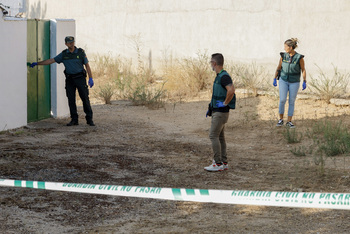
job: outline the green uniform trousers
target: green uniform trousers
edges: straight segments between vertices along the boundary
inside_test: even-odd
[[[210,130],[209,137],[212,143],[212,147],[214,155],[214,159],[216,163],[227,163],[227,159],[226,144],[224,131],[225,129],[225,124],[227,123],[229,116],[229,112],[213,112],[212,115],[211,126]]]

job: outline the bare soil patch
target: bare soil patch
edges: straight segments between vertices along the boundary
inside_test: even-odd
[[[153,110],[140,106],[132,106],[128,101],[115,101],[110,105],[93,105],[95,128],[85,124],[82,108],[78,108],[81,115],[79,126],[66,127],[67,119],[49,119],[29,124],[27,127],[0,133],[0,168],[1,178],[42,181],[142,186],[209,189],[330,192],[350,193],[350,163],[349,156],[340,156],[326,162],[325,175],[320,175],[312,157],[296,157],[290,151],[295,145],[288,144],[283,136],[284,128],[276,128],[278,102],[274,98],[262,96],[256,97],[245,97],[241,95],[237,102],[237,109],[231,112],[226,131],[229,157],[229,171],[217,173],[208,173],[202,169],[212,161],[209,135],[210,119],[205,117],[208,100],[201,100],[183,103],[168,104],[162,109]],[[1,233],[347,233],[350,229],[350,211],[319,209],[307,209],[213,204],[106,196],[14,188],[0,187],[0,200],[1,214],[0,219]],[[349,127],[349,107],[338,107],[313,100],[296,100],[295,124],[300,131],[305,131],[316,121],[321,121],[326,118],[333,120],[341,120]]]

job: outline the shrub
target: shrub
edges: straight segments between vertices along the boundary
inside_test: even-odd
[[[118,77],[120,72],[122,63],[120,57],[113,57],[109,54],[107,55],[97,55],[93,57],[94,62],[92,64],[93,75],[98,79],[102,79],[102,80],[111,78],[115,78]]]
[[[299,157],[304,156],[306,156],[306,150],[304,146],[299,146],[298,148],[296,147],[292,148],[292,150],[290,150],[294,155]]]
[[[288,143],[298,143],[300,142],[302,138],[302,134],[298,132],[297,131],[295,128],[291,129],[290,128],[286,128],[286,131],[284,132],[284,136],[286,139]]]
[[[163,66],[163,78],[165,81],[165,85],[164,87],[167,91],[169,99],[180,99],[180,100],[184,97],[192,97],[197,96],[199,92],[204,91],[211,90],[212,84],[215,77],[215,73],[211,70],[209,62],[209,57],[206,52],[198,52],[196,57],[192,57],[186,58],[181,59],[163,58],[164,63]]]
[[[229,68],[235,78],[235,80],[245,88],[252,92],[253,96],[258,96],[258,90],[261,89],[265,89],[266,83],[267,73],[264,68],[264,67],[256,65],[255,61],[253,63],[246,65],[248,64],[239,64],[233,65]]]
[[[311,81],[309,82],[312,92],[322,100],[327,101],[325,102],[330,103],[330,99],[340,97],[346,92],[349,82],[350,74],[348,73],[339,73],[337,67],[333,66],[334,70],[334,72],[332,76],[325,74],[320,67],[316,65],[318,67],[319,71],[318,78],[313,78],[315,77],[311,76]]]
[[[350,135],[347,129],[348,128],[341,123],[343,122],[332,122],[325,120],[314,125],[312,131],[315,144],[318,146],[319,151],[327,156],[334,156],[350,152]]]
[[[165,86],[163,85],[160,87],[152,87],[148,86],[145,82],[138,82],[138,83],[131,94],[130,93],[129,99],[136,105],[143,105],[154,108],[158,108],[164,106],[164,102],[163,99],[165,95],[165,92],[163,88]]]
[[[185,78],[186,78],[192,82],[191,86],[197,90],[195,91],[202,91],[207,89],[211,86],[213,79],[212,77],[216,75],[211,71],[211,68],[209,62],[210,58],[206,52],[202,53],[198,51],[197,56],[198,57],[192,58],[186,58],[181,61],[180,64],[184,72]]]
[[[108,83],[97,87],[97,91],[95,91],[96,95],[100,98],[106,103],[104,104],[111,104],[111,100],[114,94],[115,90],[115,88],[113,84]]]
[[[94,62],[92,66],[92,71],[95,78],[95,85],[93,95],[98,98],[103,100],[106,104],[110,104],[113,96],[116,90],[116,86],[114,80],[119,79],[121,74],[120,73],[122,65],[121,61],[119,57],[114,58],[110,55],[96,55],[94,58]]]
[[[319,121],[313,124],[311,128],[307,130],[305,136],[313,142],[307,147],[303,145],[290,150],[294,155],[299,157],[308,155],[312,155],[314,163],[319,167],[319,171],[322,176],[325,171],[325,166],[327,158],[333,157],[338,155],[342,155],[350,153],[350,134],[347,127],[340,121],[334,122],[327,120]],[[293,131],[288,131],[284,134],[286,138],[289,143],[295,143],[300,141],[302,137]]]
[[[323,152],[318,152],[318,153],[314,155],[313,160],[315,164],[315,165],[319,167],[319,171],[320,175],[324,175],[325,170],[325,166],[327,158],[321,153]]]

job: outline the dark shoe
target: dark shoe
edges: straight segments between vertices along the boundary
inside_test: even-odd
[[[90,121],[87,121],[87,124],[91,126],[95,126],[94,122],[92,120],[88,120]]]
[[[65,126],[68,126],[79,125],[77,120],[72,120]]]

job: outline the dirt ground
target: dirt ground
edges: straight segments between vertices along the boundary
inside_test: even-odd
[[[350,193],[350,157],[340,156],[326,162],[325,175],[319,175],[319,167],[315,165],[312,156],[296,157],[290,152],[290,148],[306,143],[288,144],[283,135],[285,128],[276,128],[278,102],[276,98],[266,96],[252,97],[238,93],[237,108],[231,112],[226,128],[229,159],[229,171],[210,173],[203,170],[213,160],[209,137],[210,118],[204,118],[209,100],[204,98],[183,103],[168,104],[163,108],[153,110],[146,107],[132,105],[127,101],[114,101],[111,105],[93,104],[95,128],[85,124],[82,107],[79,107],[80,125],[72,127],[65,126],[69,119],[48,119],[30,124],[26,127],[0,133],[0,178],[41,181],[139,186],[209,189],[289,191],[332,192]],[[19,188],[0,187],[0,233],[348,233],[350,229],[350,212],[342,210],[286,208],[258,206],[231,205],[159,200],[61,192]],[[296,104],[295,121],[298,131],[304,132],[316,121],[321,121],[325,118],[342,121],[349,127],[349,107],[338,107],[314,100],[299,100]]]

